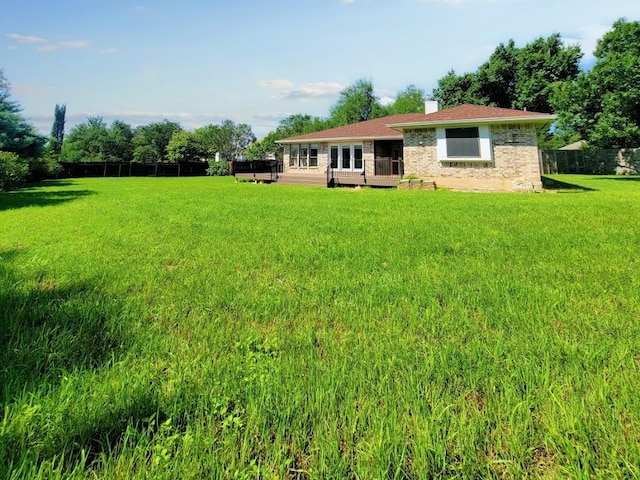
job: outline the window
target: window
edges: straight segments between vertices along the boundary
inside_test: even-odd
[[[341,169],[343,170],[347,170],[351,169],[351,150],[350,146],[342,146],[342,156]]]
[[[354,145],[354,169],[359,170],[363,169],[363,149],[362,145]]]
[[[330,168],[341,171],[362,171],[364,168],[364,160],[363,145],[353,145],[346,144],[342,145],[336,145],[330,146]]]
[[[337,146],[331,146],[330,151],[331,168],[333,169],[337,169],[338,167],[338,156],[339,150]]]
[[[478,127],[470,127],[468,128],[454,128],[446,129],[447,157],[458,157],[469,158],[480,157],[480,148]]]
[[[318,145],[312,145],[304,144],[302,145],[291,145],[290,150],[289,166],[296,168],[318,167]]]
[[[492,151],[490,133],[490,129],[488,125],[480,125],[482,126],[451,128],[436,128],[437,154],[437,159],[442,162],[492,162]]]

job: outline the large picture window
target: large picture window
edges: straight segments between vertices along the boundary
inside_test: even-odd
[[[488,125],[479,125],[481,126],[465,127],[436,128],[437,152],[437,159],[442,162],[492,162],[493,160],[490,133],[490,129]]]
[[[467,128],[452,128],[446,129],[446,133],[447,157],[480,158],[480,151],[479,132],[478,127],[469,127]]]

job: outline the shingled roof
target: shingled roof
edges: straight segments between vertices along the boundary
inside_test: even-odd
[[[409,114],[399,114],[360,122],[348,125],[279,140],[279,143],[296,143],[304,141],[316,141],[346,139],[395,139],[402,140],[402,132],[386,127],[390,123],[417,122],[424,119],[427,115],[420,113],[411,113]]]
[[[312,133],[279,140],[278,143],[292,143],[346,140],[367,139],[395,139],[399,140],[403,139],[402,129],[424,126],[449,125],[478,123],[498,123],[503,122],[513,123],[518,122],[545,123],[554,120],[555,116],[551,114],[476,105],[466,104],[445,109],[430,114],[416,113],[394,115],[361,122]]]

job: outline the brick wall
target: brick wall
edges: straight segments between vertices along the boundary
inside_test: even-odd
[[[436,129],[415,129],[404,131],[404,152],[405,174],[414,173],[436,182],[438,187],[466,190],[509,191],[538,191],[542,188],[538,152],[536,130],[534,125],[504,124],[506,125],[491,125],[490,130],[492,160],[485,162],[457,162],[441,161],[437,159],[436,136]]]

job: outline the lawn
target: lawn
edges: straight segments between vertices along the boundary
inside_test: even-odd
[[[638,478],[640,467],[640,177],[555,176],[557,190],[535,195],[321,188],[235,183],[229,178],[117,178],[52,181],[12,193],[0,193],[0,478],[524,478]]]

